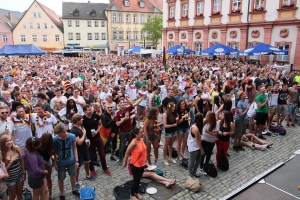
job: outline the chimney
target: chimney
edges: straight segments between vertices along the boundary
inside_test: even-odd
[[[12,13],[10,12],[8,13],[8,17],[11,23],[12,21],[13,23]]]

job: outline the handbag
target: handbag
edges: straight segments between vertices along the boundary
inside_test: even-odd
[[[226,157],[223,151],[221,151],[220,161],[220,165],[218,167],[224,171],[227,171],[229,168],[229,162],[227,156]]]
[[[201,186],[201,180],[198,179],[190,176],[188,176],[184,184],[184,186],[185,188],[194,192],[198,192],[200,190]]]
[[[31,192],[28,188],[24,188],[23,190],[22,197],[23,200],[32,200],[32,196],[33,197]]]
[[[212,177],[216,177],[217,175],[217,170],[213,162],[211,161],[208,162],[210,163],[204,164],[204,170],[207,174],[208,175]]]

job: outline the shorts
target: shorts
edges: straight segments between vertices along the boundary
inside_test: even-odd
[[[11,186],[15,185],[19,182],[22,182],[23,181],[23,177],[21,176],[19,179],[13,182],[6,183],[6,184],[8,187]]]
[[[46,164],[45,163],[46,167],[48,167],[53,165],[53,163],[51,157]]]
[[[0,192],[0,199],[3,199],[7,197],[7,189],[3,190],[5,191]]]
[[[76,174],[76,170],[75,163],[75,162],[68,165],[58,166],[58,180],[64,180],[66,177],[66,171],[68,171],[69,176],[74,176],[75,178]]]
[[[177,131],[173,131],[175,132],[169,133],[165,132],[165,137],[172,137],[177,135]]]
[[[268,113],[263,113],[257,112],[256,117],[256,125],[265,125],[268,118]]]
[[[299,109],[297,105],[292,104],[288,104],[288,112],[290,115],[293,114],[297,114],[299,111]]]
[[[151,142],[155,140],[158,140],[158,136],[156,134],[152,134],[154,135],[149,136],[149,138]]]
[[[277,106],[270,106],[269,109],[269,113],[267,113],[271,116],[275,116],[273,115],[277,114]]]
[[[255,124],[254,119],[254,117],[248,117],[249,126],[250,125],[254,125]]]
[[[90,158],[90,154],[88,150],[82,153],[78,153],[78,157],[79,167],[83,166],[82,165],[82,163],[89,163],[91,161]]]
[[[236,120],[235,123],[235,136],[241,136],[246,133],[247,123],[247,121]]]
[[[186,134],[190,133],[189,132],[189,128],[177,128],[177,135]]]
[[[137,109],[144,110],[147,108],[144,106],[139,105],[138,104]]]
[[[29,184],[30,188],[35,189],[37,189],[43,186],[44,182],[44,177],[39,178],[35,178],[28,176],[28,186]]]
[[[277,114],[284,114],[284,115],[288,114],[288,105],[286,104],[282,104],[284,105],[278,105],[277,108]]]

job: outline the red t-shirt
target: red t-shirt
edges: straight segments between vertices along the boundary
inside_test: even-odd
[[[128,112],[129,112],[129,116],[131,115],[130,112],[135,108],[131,105],[127,107],[126,107],[124,111],[122,110],[118,110],[116,113],[114,118],[116,122],[121,121],[121,119],[125,117],[125,113]],[[132,129],[132,123],[130,118],[126,120],[118,127],[120,128],[120,132],[124,132],[131,131]]]

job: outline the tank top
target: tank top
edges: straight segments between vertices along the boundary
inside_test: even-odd
[[[176,131],[177,130],[177,126],[169,128],[165,128],[165,132],[168,133],[172,133]],[[173,122],[171,122],[169,116],[168,118],[168,113],[167,115],[167,125],[170,125],[175,123],[175,121]]]
[[[184,129],[189,127],[189,123],[188,119],[184,119],[181,123],[177,125],[177,128],[184,128]],[[186,114],[190,111],[188,107],[187,109],[182,112],[180,109],[178,112],[177,112],[179,116],[179,120],[180,119]]]
[[[198,129],[196,125],[192,125],[190,129],[190,133],[188,135],[187,141],[188,151],[191,152],[196,151],[200,149],[197,143],[196,137],[195,136],[192,132],[193,127],[194,128]],[[199,137],[200,139],[200,135],[199,133]]]
[[[148,120],[148,124],[147,129],[148,136],[151,136],[155,134],[154,131],[154,127],[153,120]]]
[[[9,177],[5,180],[6,184],[13,183],[19,181],[22,177],[23,173],[21,165],[20,158],[14,161],[9,169],[7,169],[7,171],[9,175]],[[17,153],[16,151],[15,153]]]
[[[131,151],[131,158],[130,163],[134,165],[136,167],[144,167],[146,164],[146,147],[143,140],[141,138],[139,142],[135,139],[132,140],[137,143],[136,147]]]
[[[222,135],[218,135],[217,137],[220,141],[229,142],[230,138],[230,136],[228,135],[224,136]],[[231,128],[230,127],[226,127],[222,126],[221,128],[220,126],[220,131],[225,132],[230,132]]]

